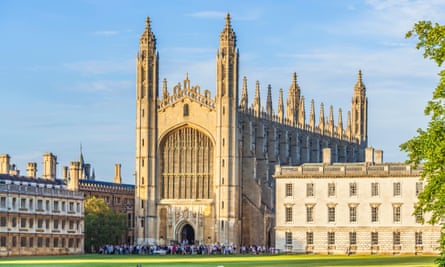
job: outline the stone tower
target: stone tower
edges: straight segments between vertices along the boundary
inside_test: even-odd
[[[362,77],[362,73],[359,69],[358,75],[358,79],[354,87],[354,91],[351,108],[352,112],[352,137],[357,138],[359,143],[363,148],[367,148],[367,123],[368,119],[367,118],[368,112],[367,108],[368,104],[368,100],[366,96],[366,88],[363,82]],[[362,162],[364,159],[364,155],[360,155]]]
[[[136,191],[135,204],[135,235],[138,243],[146,242],[150,243],[154,242],[156,222],[155,197],[156,192],[155,187],[157,167],[156,166],[157,142],[157,112],[158,90],[158,55],[156,49],[156,38],[151,30],[150,19],[147,17],[145,30],[140,39],[140,48],[137,56],[136,71],[137,77],[136,86],[137,90],[136,113],[136,155],[135,178]]]
[[[217,73],[216,77],[217,81],[216,99],[216,115],[217,119],[216,124],[216,174],[215,179],[221,179],[214,183],[221,185],[217,188],[216,195],[216,217],[219,218],[217,234],[217,240],[224,242],[237,242],[237,236],[233,235],[238,232],[239,223],[238,219],[239,209],[239,191],[240,187],[238,171],[239,170],[238,139],[238,131],[237,127],[238,123],[237,109],[238,99],[238,51],[236,47],[236,36],[231,26],[230,15],[227,13],[225,26],[220,35],[220,46],[217,53],[216,66]]]

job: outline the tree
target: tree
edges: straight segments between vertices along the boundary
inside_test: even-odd
[[[113,211],[107,204],[103,198],[96,198],[94,196],[86,199],[85,204],[85,250],[89,252],[97,251],[98,248],[107,244],[117,244],[123,242],[122,238],[127,229],[126,218],[125,214]]]
[[[417,129],[417,136],[400,145],[401,150],[406,151],[409,157],[408,162],[414,164],[415,167],[422,163],[421,177],[426,183],[424,189],[419,195],[415,213],[430,213],[431,217],[427,222],[432,224],[441,223],[445,215],[445,70],[442,69],[438,74],[440,78],[439,83],[435,89],[432,98],[427,104],[424,113],[431,118],[425,130]],[[414,25],[413,29],[406,33],[406,38],[418,37],[417,49],[423,49],[423,56],[434,61],[440,68],[445,59],[445,26],[437,24],[433,24],[428,21],[420,21]],[[440,256],[435,262],[440,266],[445,266],[445,228],[443,223],[439,249],[441,250]]]

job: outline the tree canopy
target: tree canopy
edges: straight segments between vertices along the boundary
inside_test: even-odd
[[[126,214],[113,211],[108,205],[103,198],[90,197],[86,199],[85,204],[85,251],[91,252],[106,244],[117,244],[123,242],[122,238],[127,230]]]
[[[439,83],[433,92],[432,99],[427,103],[424,113],[431,118],[425,130],[421,129],[417,129],[417,136],[400,145],[400,149],[407,152],[409,158],[407,162],[412,163],[417,167],[421,163],[422,167],[421,177],[426,183],[425,187],[418,197],[418,202],[415,213],[423,213],[427,212],[432,215],[427,222],[432,224],[441,223],[445,215],[445,69],[439,71]],[[423,56],[434,61],[440,68],[445,59],[445,26],[435,23],[434,25],[429,21],[420,21],[414,25],[413,29],[406,33],[407,38],[418,37],[417,49],[423,49]],[[442,230],[440,246],[441,252],[440,258],[436,262],[441,266],[445,266],[445,236],[444,231],[445,229],[442,223]]]

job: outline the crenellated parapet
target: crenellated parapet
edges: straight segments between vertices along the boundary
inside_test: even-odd
[[[212,98],[210,90],[205,90],[203,95],[201,92],[201,89],[199,85],[191,86],[191,84],[187,74],[183,84],[179,83],[174,86],[171,95],[167,88],[167,81],[168,80],[164,79],[163,86],[163,94],[161,99],[159,99],[159,109],[164,109],[176,103],[184,98],[189,98],[196,101],[201,104],[211,109],[215,109],[216,107],[215,100]]]

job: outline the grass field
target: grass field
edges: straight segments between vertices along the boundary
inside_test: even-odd
[[[377,266],[381,267],[388,266],[415,266],[422,267],[435,266],[433,262],[436,257],[420,256],[346,256],[295,255],[249,256],[203,256],[199,255],[187,256],[153,256],[131,255],[83,255],[81,256],[63,256],[41,257],[0,258],[0,267],[5,266],[12,266],[16,267],[25,266],[33,266],[38,267],[48,266],[53,267],[58,266],[81,267],[79,266],[98,267],[103,267],[107,266],[116,267],[134,267],[140,264],[143,266],[158,266],[185,267],[189,266],[206,267],[216,267],[220,266],[229,267],[239,266],[244,267],[264,267],[310,266],[319,267],[328,266],[357,266],[364,267]]]

